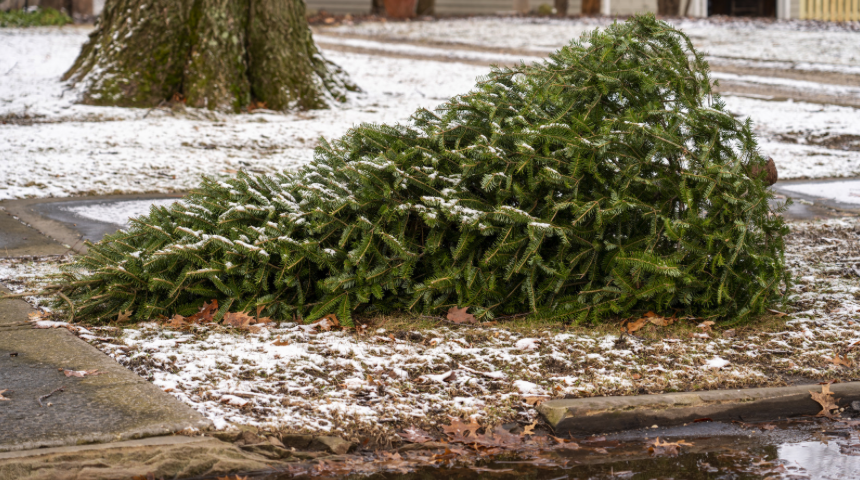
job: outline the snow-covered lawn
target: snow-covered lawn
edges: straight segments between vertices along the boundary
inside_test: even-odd
[[[669,19],[668,21],[687,33],[696,48],[702,50],[711,57],[717,57],[750,60],[788,62],[793,64],[808,63],[860,67],[860,52],[857,48],[860,25],[856,22],[841,24],[822,22],[789,21],[771,22],[737,18],[733,20],[721,19]],[[606,18],[589,18],[569,19],[506,17],[475,17],[459,19],[449,19],[432,22],[372,22],[326,28],[321,26],[320,31],[341,34],[365,35],[431,43],[472,45],[500,49],[513,49],[540,52],[550,52],[564,45],[581,34],[611,24],[613,19]]]
[[[261,173],[293,168],[311,160],[318,137],[336,138],[361,122],[404,123],[418,106],[432,108],[452,95],[466,92],[488,68],[471,64],[325,51],[329,58],[342,66],[364,91],[351,97],[348,103],[329,110],[280,114],[268,112],[232,116],[188,109],[124,109],[76,105],[77,94],[59,81],[62,74],[73,62],[88,33],[88,27],[0,29],[0,159],[0,199],[77,195],[87,193],[133,193],[184,190],[195,187],[201,175],[230,175],[242,168]],[[851,139],[860,136],[860,112],[853,108],[729,96],[725,98],[730,111],[742,117],[751,117],[761,137],[761,151],[776,158],[781,178],[818,178],[860,175],[860,152]],[[860,34],[841,28],[813,30],[798,22],[768,24],[743,22],[724,24],[685,20],[682,24],[694,41],[714,55],[741,56],[758,61],[793,60],[794,68],[860,69],[857,46]],[[453,39],[479,49],[488,46],[529,49],[533,54],[507,53],[502,60],[535,59],[584,31],[601,25],[601,20],[526,20],[490,18],[431,22],[371,23],[325,30],[319,37],[330,42],[335,34],[366,34],[443,42]],[[466,56],[469,61],[495,55],[476,51]],[[445,56],[456,60],[465,53],[452,47]],[[423,46],[387,44],[391,48],[409,51]],[[779,56],[788,51],[790,59]]]
[[[260,327],[255,333],[211,324],[174,329],[156,322],[122,327],[70,327],[82,338],[213,420],[220,429],[239,423],[299,432],[335,432],[349,438],[370,433],[384,439],[406,425],[433,425],[453,415],[473,414],[484,424],[515,420],[529,421],[537,415],[532,404],[546,398],[633,394],[751,386],[782,385],[800,380],[848,379],[860,376],[858,350],[860,339],[860,219],[844,219],[810,223],[792,223],[787,259],[796,281],[783,319],[779,314],[752,325],[699,327],[697,319],[682,320],[670,327],[646,326],[634,336],[620,336],[620,325],[612,323],[595,327],[531,326],[504,323],[472,328],[453,327],[417,317],[409,322],[376,318],[370,329],[322,331],[311,326],[288,323]],[[46,277],[63,259],[0,260],[0,282],[19,292],[50,280]]]

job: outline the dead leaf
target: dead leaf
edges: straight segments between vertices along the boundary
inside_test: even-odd
[[[639,374],[632,374],[631,377],[633,380],[637,380],[641,379],[641,375]]]
[[[453,418],[450,425],[442,425],[442,429],[448,436],[450,441],[465,443],[472,443],[471,439],[467,438],[467,435],[474,437],[481,426],[471,416],[469,424],[464,422],[459,418]]]
[[[538,423],[537,421],[533,421],[533,423],[524,427],[522,435],[524,436],[529,435],[534,435],[534,429],[537,425]]]
[[[218,310],[218,303],[217,299],[213,299],[209,302],[204,302],[198,312],[186,318],[189,323],[208,323],[214,321],[214,316]]]
[[[10,401],[11,399],[5,397],[3,394],[4,393],[8,391],[8,389],[2,389],[4,390],[0,390],[0,401]]]
[[[843,357],[836,355],[834,358],[826,360],[829,362],[835,364],[833,365],[848,367],[852,367],[853,365],[851,361],[847,359],[847,356]]]
[[[472,314],[466,313],[469,307],[459,308],[455,307],[451,307],[447,313],[446,318],[450,321],[457,324],[474,324],[478,322]]]
[[[722,332],[722,336],[725,338],[732,338],[736,337],[736,330],[734,329],[729,329]]]
[[[704,332],[710,332],[711,330],[711,326],[715,324],[715,322],[713,321],[705,321],[696,326]]]
[[[539,406],[542,403],[550,399],[548,396],[526,396],[522,398],[524,402],[529,405],[535,407]]]
[[[823,384],[821,393],[817,392],[809,391],[811,398],[821,405],[822,409],[816,416],[824,416],[832,419],[835,416],[830,411],[839,408],[833,399],[829,384]]]
[[[117,323],[123,323],[129,321],[131,316],[133,312],[130,310],[125,310],[127,311],[123,311],[119,312],[117,319]]]
[[[292,344],[288,341],[282,340],[281,339],[280,335],[272,345],[277,346],[286,346]]]
[[[406,429],[402,432],[397,434],[406,441],[413,443],[425,443],[430,442],[436,440],[426,432],[416,427],[411,427]]]
[[[649,311],[642,316],[646,318],[648,322],[657,326],[668,326],[675,322],[676,318],[669,318],[658,315],[651,311]]]
[[[191,324],[186,321],[186,318],[180,315],[176,314],[170,320],[167,325],[172,328],[181,328]]]
[[[681,446],[693,446],[693,444],[680,440],[676,442],[661,442],[658,436],[654,441],[648,443],[648,451],[655,455],[660,455],[675,456],[679,454]]]
[[[254,321],[254,317],[248,315],[243,312],[230,312],[225,314],[222,321],[223,325],[241,329],[249,329],[249,327]]]
[[[644,317],[632,322],[628,322],[626,325],[627,333],[632,334],[640,329],[648,323],[648,318]]]
[[[105,372],[99,372],[98,369],[88,370],[83,370],[77,371],[64,369],[63,372],[66,377],[78,377],[95,376],[107,373]]]
[[[786,313],[782,312],[772,309],[767,309],[768,312],[780,318],[789,315]]]
[[[317,328],[321,331],[330,331],[334,327],[340,326],[340,322],[335,314],[328,314],[310,325]]]

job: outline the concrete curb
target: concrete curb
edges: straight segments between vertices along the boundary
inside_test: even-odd
[[[546,401],[538,406],[538,410],[557,433],[568,433],[577,435],[603,433],[649,427],[656,424],[662,427],[685,424],[701,418],[709,418],[715,421],[761,421],[806,415],[815,415],[821,411],[820,405],[811,398],[810,392],[821,392],[821,385],[812,385],[743,389],[617,397],[597,397]],[[845,407],[855,400],[860,400],[860,382],[838,383],[830,386],[834,398],[840,406]]]

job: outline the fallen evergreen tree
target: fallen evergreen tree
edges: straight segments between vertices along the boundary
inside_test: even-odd
[[[232,180],[207,179],[183,201],[134,220],[131,229],[104,238],[70,267],[64,289],[79,316],[92,321],[111,321],[121,312],[134,311],[133,319],[194,313],[205,300],[219,299],[219,317],[229,311],[246,311],[277,318],[301,317],[309,321],[332,312],[347,323],[355,312],[391,311],[438,312],[454,306],[467,307],[479,318],[528,312],[545,319],[597,321],[608,316],[627,316],[651,310],[700,317],[740,319],[763,312],[780,294],[780,284],[788,280],[784,262],[784,222],[767,204],[772,197],[763,181],[765,161],[759,153],[750,123],[735,120],[712,90],[707,65],[683,33],[647,14],[588,34],[538,64],[495,69],[469,93],[452,98],[435,112],[419,110],[408,125],[361,125],[332,143],[323,141],[311,163],[297,171],[274,176],[240,174]]]

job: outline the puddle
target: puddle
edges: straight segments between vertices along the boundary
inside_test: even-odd
[[[179,198],[152,198],[148,199],[114,200],[108,199],[80,200],[42,203],[34,206],[42,215],[65,224],[81,234],[84,239],[96,242],[106,235],[128,227],[130,218],[147,214],[152,206],[166,206],[175,202]]]
[[[818,200],[825,199],[840,204],[855,205],[860,205],[860,180],[848,180],[844,181],[836,181],[809,183],[789,183],[780,185],[779,189],[786,192],[798,194]]]
[[[644,430],[588,439],[573,439],[578,448],[543,448],[514,452],[452,443],[443,448],[389,452],[369,452],[291,465],[287,470],[247,476],[254,480],[322,479],[416,480],[445,479],[471,480],[486,479],[500,480],[644,479],[823,479],[845,480],[860,477],[860,421],[833,421],[817,417],[778,422],[753,424],[738,422],[730,424],[715,422],[666,429]],[[555,444],[538,442],[546,447]]]

